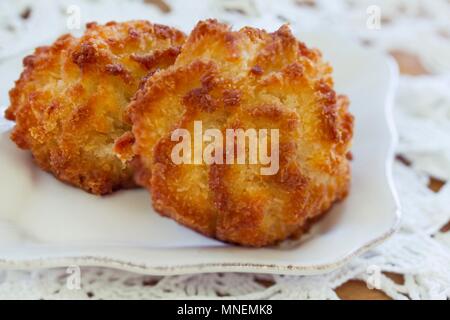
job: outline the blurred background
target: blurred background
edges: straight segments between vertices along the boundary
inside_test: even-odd
[[[412,64],[420,57],[422,63],[410,68],[409,73],[429,72],[434,73],[446,73],[450,71],[450,25],[450,3],[446,0],[424,1],[420,0],[284,0],[95,0],[0,0],[0,59],[4,57],[52,40],[63,33],[81,34],[85,24],[91,21],[106,22],[111,20],[122,21],[132,19],[145,19],[160,23],[169,24],[189,32],[198,20],[215,17],[236,27],[250,25],[273,30],[284,23],[289,23],[294,30],[304,30],[318,28],[326,28],[338,33],[343,33],[366,46],[373,46],[388,51],[405,62]]]

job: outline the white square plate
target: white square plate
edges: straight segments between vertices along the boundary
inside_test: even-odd
[[[380,53],[364,49],[334,34],[316,33],[299,34],[300,39],[309,45],[319,47],[335,69],[334,75],[337,91],[349,95],[351,102],[351,110],[356,120],[352,169],[352,189],[348,198],[336,206],[300,241],[285,242],[277,247],[254,249],[231,246],[206,238],[154,213],[146,190],[123,191],[107,197],[100,198],[63,184],[33,165],[29,153],[19,150],[9,140],[7,130],[12,126],[4,120],[0,120],[0,250],[0,268],[27,269],[73,265],[84,266],[104,266],[157,275],[209,272],[245,272],[299,274],[315,274],[332,270],[384,240],[394,232],[399,221],[400,211],[391,176],[391,169],[395,136],[390,109],[398,73],[395,64],[387,57]],[[1,113],[8,104],[7,93],[20,73],[22,56],[0,62],[0,91]]]

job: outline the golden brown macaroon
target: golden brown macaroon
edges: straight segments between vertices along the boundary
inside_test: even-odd
[[[349,191],[350,177],[348,155],[353,129],[353,117],[348,111],[348,98],[335,94],[330,65],[322,61],[320,51],[309,49],[292,35],[287,25],[272,33],[247,27],[235,32],[228,26],[211,19],[198,24],[187,39],[174,65],[149,79],[128,108],[128,114],[132,123],[132,135],[128,132],[115,150],[126,160],[135,155],[136,176],[139,183],[151,190],[154,207],[159,213],[208,236],[228,242],[257,247],[273,244],[296,233],[331,207],[333,203],[344,198]],[[174,129],[183,128],[192,133],[194,121],[202,121],[203,129],[219,128],[225,137],[225,129],[279,129],[279,171],[274,175],[261,175],[260,164],[227,164],[199,165],[187,164],[175,165],[171,157],[172,148],[178,143],[170,138]]]
[[[117,189],[134,186],[132,171],[129,165],[121,162],[113,151],[114,141],[131,127],[123,121],[124,109],[136,92],[143,77],[173,64],[185,39],[183,32],[162,25],[152,24],[146,21],[132,21],[122,23],[110,22],[105,25],[89,24],[85,33],[80,39],[69,35],[62,36],[51,46],[37,48],[33,54],[24,59],[24,70],[15,86],[10,92],[11,105],[6,112],[6,119],[17,121],[10,137],[21,148],[30,149],[38,165],[43,169],[52,173],[61,180],[95,194],[107,194]]]

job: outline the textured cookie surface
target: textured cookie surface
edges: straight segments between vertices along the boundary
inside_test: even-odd
[[[138,182],[151,191],[154,206],[157,211],[201,233],[224,241],[251,246],[265,246],[287,238],[305,227],[307,223],[328,210],[334,202],[344,198],[348,192],[350,183],[349,150],[353,129],[353,118],[348,111],[348,99],[334,92],[330,66],[322,60],[319,51],[309,49],[295,38],[286,25],[273,33],[247,27],[237,31],[231,31],[229,27],[214,20],[199,23],[189,36],[173,66],[156,74],[147,81],[128,108],[128,115],[132,124],[132,135],[127,133],[117,150],[126,159],[134,155]],[[261,175],[262,164],[175,164],[171,156],[176,141],[172,141],[171,134],[177,128],[187,129],[193,135],[194,121],[201,121],[204,129],[219,129],[223,133],[228,129],[279,129],[279,169],[275,175]]]
[[[30,150],[39,166],[64,181],[96,194],[106,194],[123,187],[133,187],[134,183],[130,166],[121,162],[113,151],[114,141],[131,127],[123,121],[125,108],[137,90],[142,78],[159,69],[165,68],[173,64],[185,39],[184,34],[172,28],[143,21],[132,21],[123,23],[110,22],[105,25],[89,24],[85,33],[80,39],[65,34],[50,46],[37,48],[33,54],[24,59],[24,70],[15,87],[10,92],[11,105],[6,112],[7,119],[17,121],[12,133],[12,138],[19,147]]]

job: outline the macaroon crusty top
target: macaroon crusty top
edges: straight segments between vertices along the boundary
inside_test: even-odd
[[[118,188],[134,186],[131,168],[116,157],[112,150],[114,141],[131,127],[123,121],[123,111],[137,90],[142,79],[157,70],[165,68],[173,64],[185,39],[184,34],[176,29],[144,21],[131,21],[122,23],[110,22],[104,25],[89,22],[85,33],[80,39],[66,34],[50,46],[37,48],[34,53],[24,59],[24,70],[15,86],[10,92],[11,104],[5,114],[7,119],[17,121],[11,136],[18,146],[24,149],[30,149],[38,165],[62,180],[96,194],[107,194]]]
[[[173,66],[154,74],[139,91],[127,110],[133,131],[125,134],[116,146],[116,151],[125,161],[134,157],[138,182],[151,190],[154,206],[157,211],[199,232],[224,241],[252,246],[265,246],[284,239],[304,229],[308,222],[326,212],[334,202],[344,198],[350,187],[349,151],[353,130],[353,117],[348,111],[348,99],[333,90],[332,68],[322,59],[319,50],[310,49],[294,37],[287,25],[272,33],[248,27],[233,32],[228,25],[212,20],[198,23],[183,46]],[[183,128],[193,132],[193,121],[202,121],[203,129],[218,128],[223,132],[228,128],[279,129],[280,168],[276,175],[260,175],[261,164],[232,165],[228,164],[175,165],[171,159],[171,152],[176,142],[170,140],[174,129]]]

